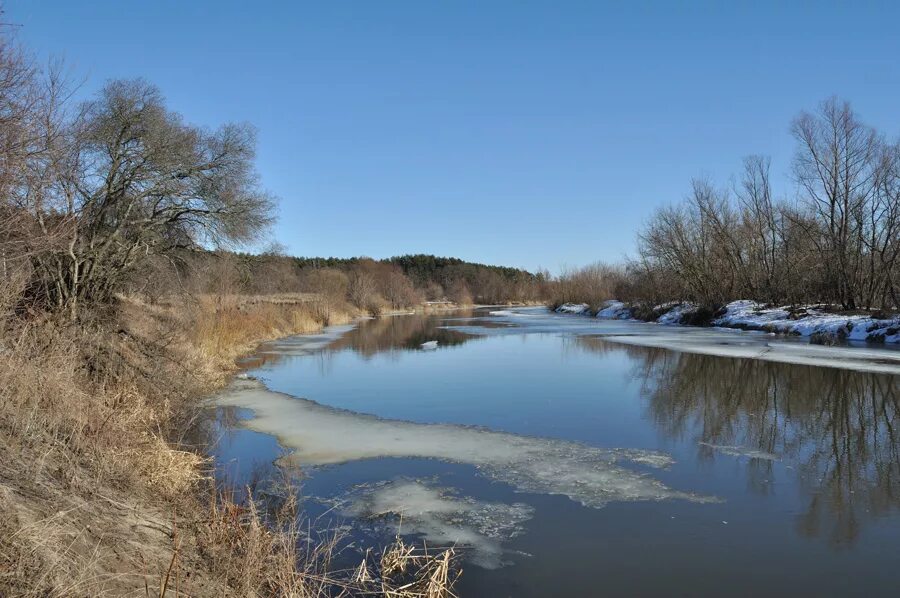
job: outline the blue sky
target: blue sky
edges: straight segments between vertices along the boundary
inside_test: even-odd
[[[19,24],[20,37],[39,57],[60,56],[86,82],[80,91],[88,95],[109,78],[141,76],[159,85],[173,108],[195,123],[211,126],[227,121],[249,121],[259,129],[259,169],[265,186],[280,197],[280,218],[274,236],[295,255],[384,256],[422,252],[553,271],[602,259],[615,260],[634,250],[634,234],[655,207],[681,199],[692,177],[705,174],[725,185],[748,153],[770,154],[779,195],[792,195],[790,120],[833,93],[850,100],[865,120],[894,138],[900,131],[900,3],[800,2],[641,3],[490,1],[329,2],[73,1],[7,0],[4,21]]]

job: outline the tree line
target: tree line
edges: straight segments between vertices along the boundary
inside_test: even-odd
[[[800,112],[789,129],[796,145],[790,171],[797,190],[778,194],[771,183],[771,158],[754,154],[744,159],[742,172],[728,186],[718,186],[707,178],[693,179],[688,196],[679,203],[657,209],[639,233],[637,255],[620,265],[601,265],[562,274],[555,296],[568,294],[588,303],[611,297],[649,302],[687,300],[706,305],[719,305],[730,300],[745,298],[776,304],[829,303],[848,309],[900,308],[900,145],[863,122],[848,102],[829,97],[813,111]],[[590,294],[585,287],[603,287]]]
[[[295,257],[286,255],[276,249],[259,254],[251,254],[228,251],[198,251],[180,252],[149,260],[138,276],[132,276],[123,288],[123,292],[143,295],[155,300],[180,293],[228,295],[234,294],[269,295],[296,293],[317,293],[335,303],[347,302],[360,309],[373,313],[416,306],[427,301],[449,301],[457,304],[526,302],[541,301],[549,279],[545,273],[534,274],[524,270],[468,262],[455,258],[445,258],[428,255],[408,255],[379,260],[366,257],[342,258]]]

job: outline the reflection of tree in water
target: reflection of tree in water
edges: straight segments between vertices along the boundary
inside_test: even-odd
[[[818,536],[826,532],[835,545],[854,541],[865,519],[875,518],[900,507],[900,418],[897,376],[674,352],[660,349],[609,344],[598,338],[582,337],[579,342],[591,351],[626,350],[636,363],[635,376],[642,384],[642,394],[649,400],[649,411],[660,430],[674,438],[718,445],[739,446],[779,455],[797,471],[801,490],[810,498],[806,511],[798,520],[798,530],[805,535]],[[774,463],[763,459],[748,459],[750,487],[762,492],[770,492]],[[701,457],[710,457],[712,448],[699,445]]]
[[[373,356],[378,353],[399,349],[415,350],[421,348],[422,344],[431,341],[438,341],[438,348],[459,345],[477,337],[455,330],[443,328],[445,317],[436,315],[416,315],[380,317],[360,322],[360,324],[328,345],[327,349],[332,351],[350,349],[366,357]]]
[[[346,349],[352,350],[366,357],[370,357],[380,352],[389,352],[397,349],[412,350],[422,349],[422,343],[438,340],[438,348],[460,345],[479,336],[440,327],[450,323],[459,326],[458,318],[472,318],[472,310],[454,310],[452,322],[448,322],[447,315],[416,314],[380,317],[361,321],[351,329],[323,347],[315,348],[291,347],[288,339],[262,343],[256,352],[237,360],[238,366],[243,370],[261,369],[277,365],[286,359],[299,355],[319,358],[322,369],[327,368],[331,354]],[[485,319],[472,319],[471,322],[482,323]],[[317,335],[301,335],[314,337]]]

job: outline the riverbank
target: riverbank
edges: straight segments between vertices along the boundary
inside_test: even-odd
[[[597,317],[602,319],[635,320],[671,325],[706,326],[800,336],[818,344],[837,344],[850,341],[889,344],[900,344],[900,317],[879,312],[864,313],[856,312],[843,312],[827,305],[787,306],[770,306],[750,300],[737,300],[720,307],[707,307],[688,302],[673,302],[652,306],[607,300],[594,309],[587,304],[564,304],[556,307],[555,312]]]
[[[18,596],[125,595],[257,596],[278,595],[319,596],[334,591],[326,547],[301,554],[297,542],[302,538],[290,503],[281,506],[283,518],[271,517],[257,504],[237,504],[214,486],[213,465],[204,452],[207,445],[196,424],[203,416],[203,399],[225,385],[235,370],[235,358],[253,350],[261,341],[289,335],[315,333],[327,325],[348,323],[361,314],[344,304],[331,304],[314,295],[266,297],[226,296],[181,297],[152,304],[121,296],[114,306],[73,323],[45,317],[7,319],[0,342],[0,449],[4,455],[0,476],[0,595]],[[426,561],[403,545],[380,555],[403,560],[414,569],[441,575],[440,565]]]

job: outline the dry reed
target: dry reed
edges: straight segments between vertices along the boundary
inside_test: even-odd
[[[294,499],[282,504],[275,520],[263,515],[255,501],[241,503],[208,494],[210,464],[204,455],[182,441],[199,410],[199,399],[223,383],[234,366],[234,358],[266,338],[316,331],[325,325],[348,321],[356,314],[342,305],[326,305],[318,296],[308,296],[206,297],[149,304],[135,298],[120,298],[118,306],[76,324],[33,315],[24,318],[0,308],[0,451],[5,455],[0,472],[0,595],[21,596],[121,595],[296,596],[300,597],[376,595],[403,597],[450,597],[455,577],[452,551],[430,553],[405,549],[401,542],[355,571],[330,570],[338,536],[314,543],[301,529]],[[393,571],[401,560],[407,569]]]

